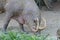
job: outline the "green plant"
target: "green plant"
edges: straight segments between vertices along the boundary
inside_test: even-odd
[[[35,35],[31,35],[23,33],[15,32],[11,31],[9,32],[8,33],[8,34],[1,33],[0,36],[0,40],[45,40],[46,39],[48,35],[46,36],[41,35],[40,37],[39,37]]]

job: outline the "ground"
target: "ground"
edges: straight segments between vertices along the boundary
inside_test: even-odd
[[[45,34],[49,34],[53,36],[56,36],[56,32],[59,27],[60,29],[60,7],[59,3],[60,5],[59,1],[58,3],[55,3],[53,10],[55,11],[41,11],[42,17],[44,17],[46,19],[47,23],[47,28],[40,33]],[[9,24],[9,25],[8,29],[11,25],[11,27],[17,27],[13,29],[17,29],[16,28],[18,29],[19,28],[19,24],[14,20],[12,19]],[[5,12],[4,14],[0,14],[0,28],[2,28],[4,22]]]
[[[44,16],[46,18],[47,22],[47,28],[43,31],[41,32],[45,34],[46,34],[50,33],[52,36],[56,36],[56,33],[57,29],[60,29],[60,2],[56,3],[53,4],[56,4],[52,6],[54,7],[53,10],[55,11],[42,11],[42,16]]]

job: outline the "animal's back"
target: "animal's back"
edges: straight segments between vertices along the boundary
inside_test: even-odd
[[[4,7],[8,10],[12,9],[11,10],[11,11],[22,10],[20,9],[24,10],[31,11],[29,10],[36,12],[40,11],[39,10],[39,9],[34,0],[8,0],[6,6]]]

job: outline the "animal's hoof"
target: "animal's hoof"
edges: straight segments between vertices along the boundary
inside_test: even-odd
[[[6,32],[4,32],[4,34],[9,34]]]
[[[3,30],[1,31],[5,34],[7,34],[7,31]]]
[[[7,32],[5,31],[1,31],[5,34],[7,34]]]
[[[5,34],[7,34],[7,32],[5,31],[1,31]]]

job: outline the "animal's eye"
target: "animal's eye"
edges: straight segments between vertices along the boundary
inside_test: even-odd
[[[36,20],[34,20],[34,23],[36,23]]]
[[[35,19],[34,22],[35,24]]]
[[[34,22],[37,26],[37,20],[34,20]]]

